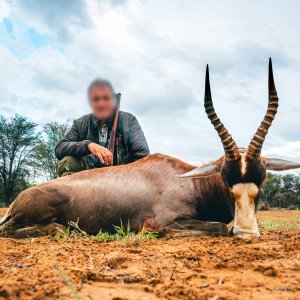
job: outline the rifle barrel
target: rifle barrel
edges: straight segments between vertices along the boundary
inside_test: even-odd
[[[118,122],[118,119],[120,107],[121,94],[119,92],[116,96],[116,106],[114,116],[113,124],[111,132],[110,140],[109,145],[109,151],[112,153],[113,157],[113,161],[112,165],[113,165],[117,162],[114,161],[114,155],[116,136],[116,130]]]

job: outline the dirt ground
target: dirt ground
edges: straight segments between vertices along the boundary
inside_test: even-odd
[[[99,299],[103,300],[148,299],[264,299],[300,299],[300,230],[282,230],[272,230],[274,220],[282,223],[283,229],[291,223],[299,225],[300,211],[259,212],[259,222],[263,223],[262,235],[260,239],[242,240],[233,237],[223,238],[200,237],[164,239],[128,244],[123,241],[104,243],[97,239],[79,238],[66,242],[47,237],[22,240],[0,239],[0,299]]]

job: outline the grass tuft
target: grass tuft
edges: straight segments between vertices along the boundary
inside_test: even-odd
[[[68,241],[72,238],[82,237],[85,238],[94,238],[99,239],[105,243],[111,241],[119,240],[123,240],[126,245],[130,245],[135,244],[142,241],[153,240],[157,239],[158,233],[154,232],[147,231],[144,227],[140,232],[136,233],[131,230],[129,222],[128,221],[127,226],[123,225],[122,220],[120,226],[115,225],[114,228],[115,232],[113,233],[104,232],[103,233],[101,229],[96,236],[90,235],[81,229],[78,224],[79,219],[77,222],[70,221],[68,226],[65,231],[57,226],[57,233],[54,239],[61,241]]]
[[[61,229],[63,228],[57,227],[56,228],[57,232],[55,236],[55,239],[59,241],[68,241],[70,239],[71,235],[71,230],[69,225],[66,229],[66,230]]]

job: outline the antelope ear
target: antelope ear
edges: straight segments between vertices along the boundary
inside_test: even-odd
[[[278,171],[282,171],[287,170],[300,168],[300,164],[298,163],[293,162],[285,160],[273,158],[268,159],[267,157],[265,160],[265,166],[267,170]]]
[[[177,175],[177,177],[182,178],[197,178],[205,176],[208,176],[219,172],[220,170],[218,166],[213,162],[214,163],[212,163],[205,165],[196,168],[191,171],[181,175]]]

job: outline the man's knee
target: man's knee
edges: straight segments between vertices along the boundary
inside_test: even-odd
[[[74,173],[82,171],[87,169],[87,165],[85,159],[71,156],[67,156],[58,162],[57,167],[57,171],[58,177],[60,177],[73,174]]]

